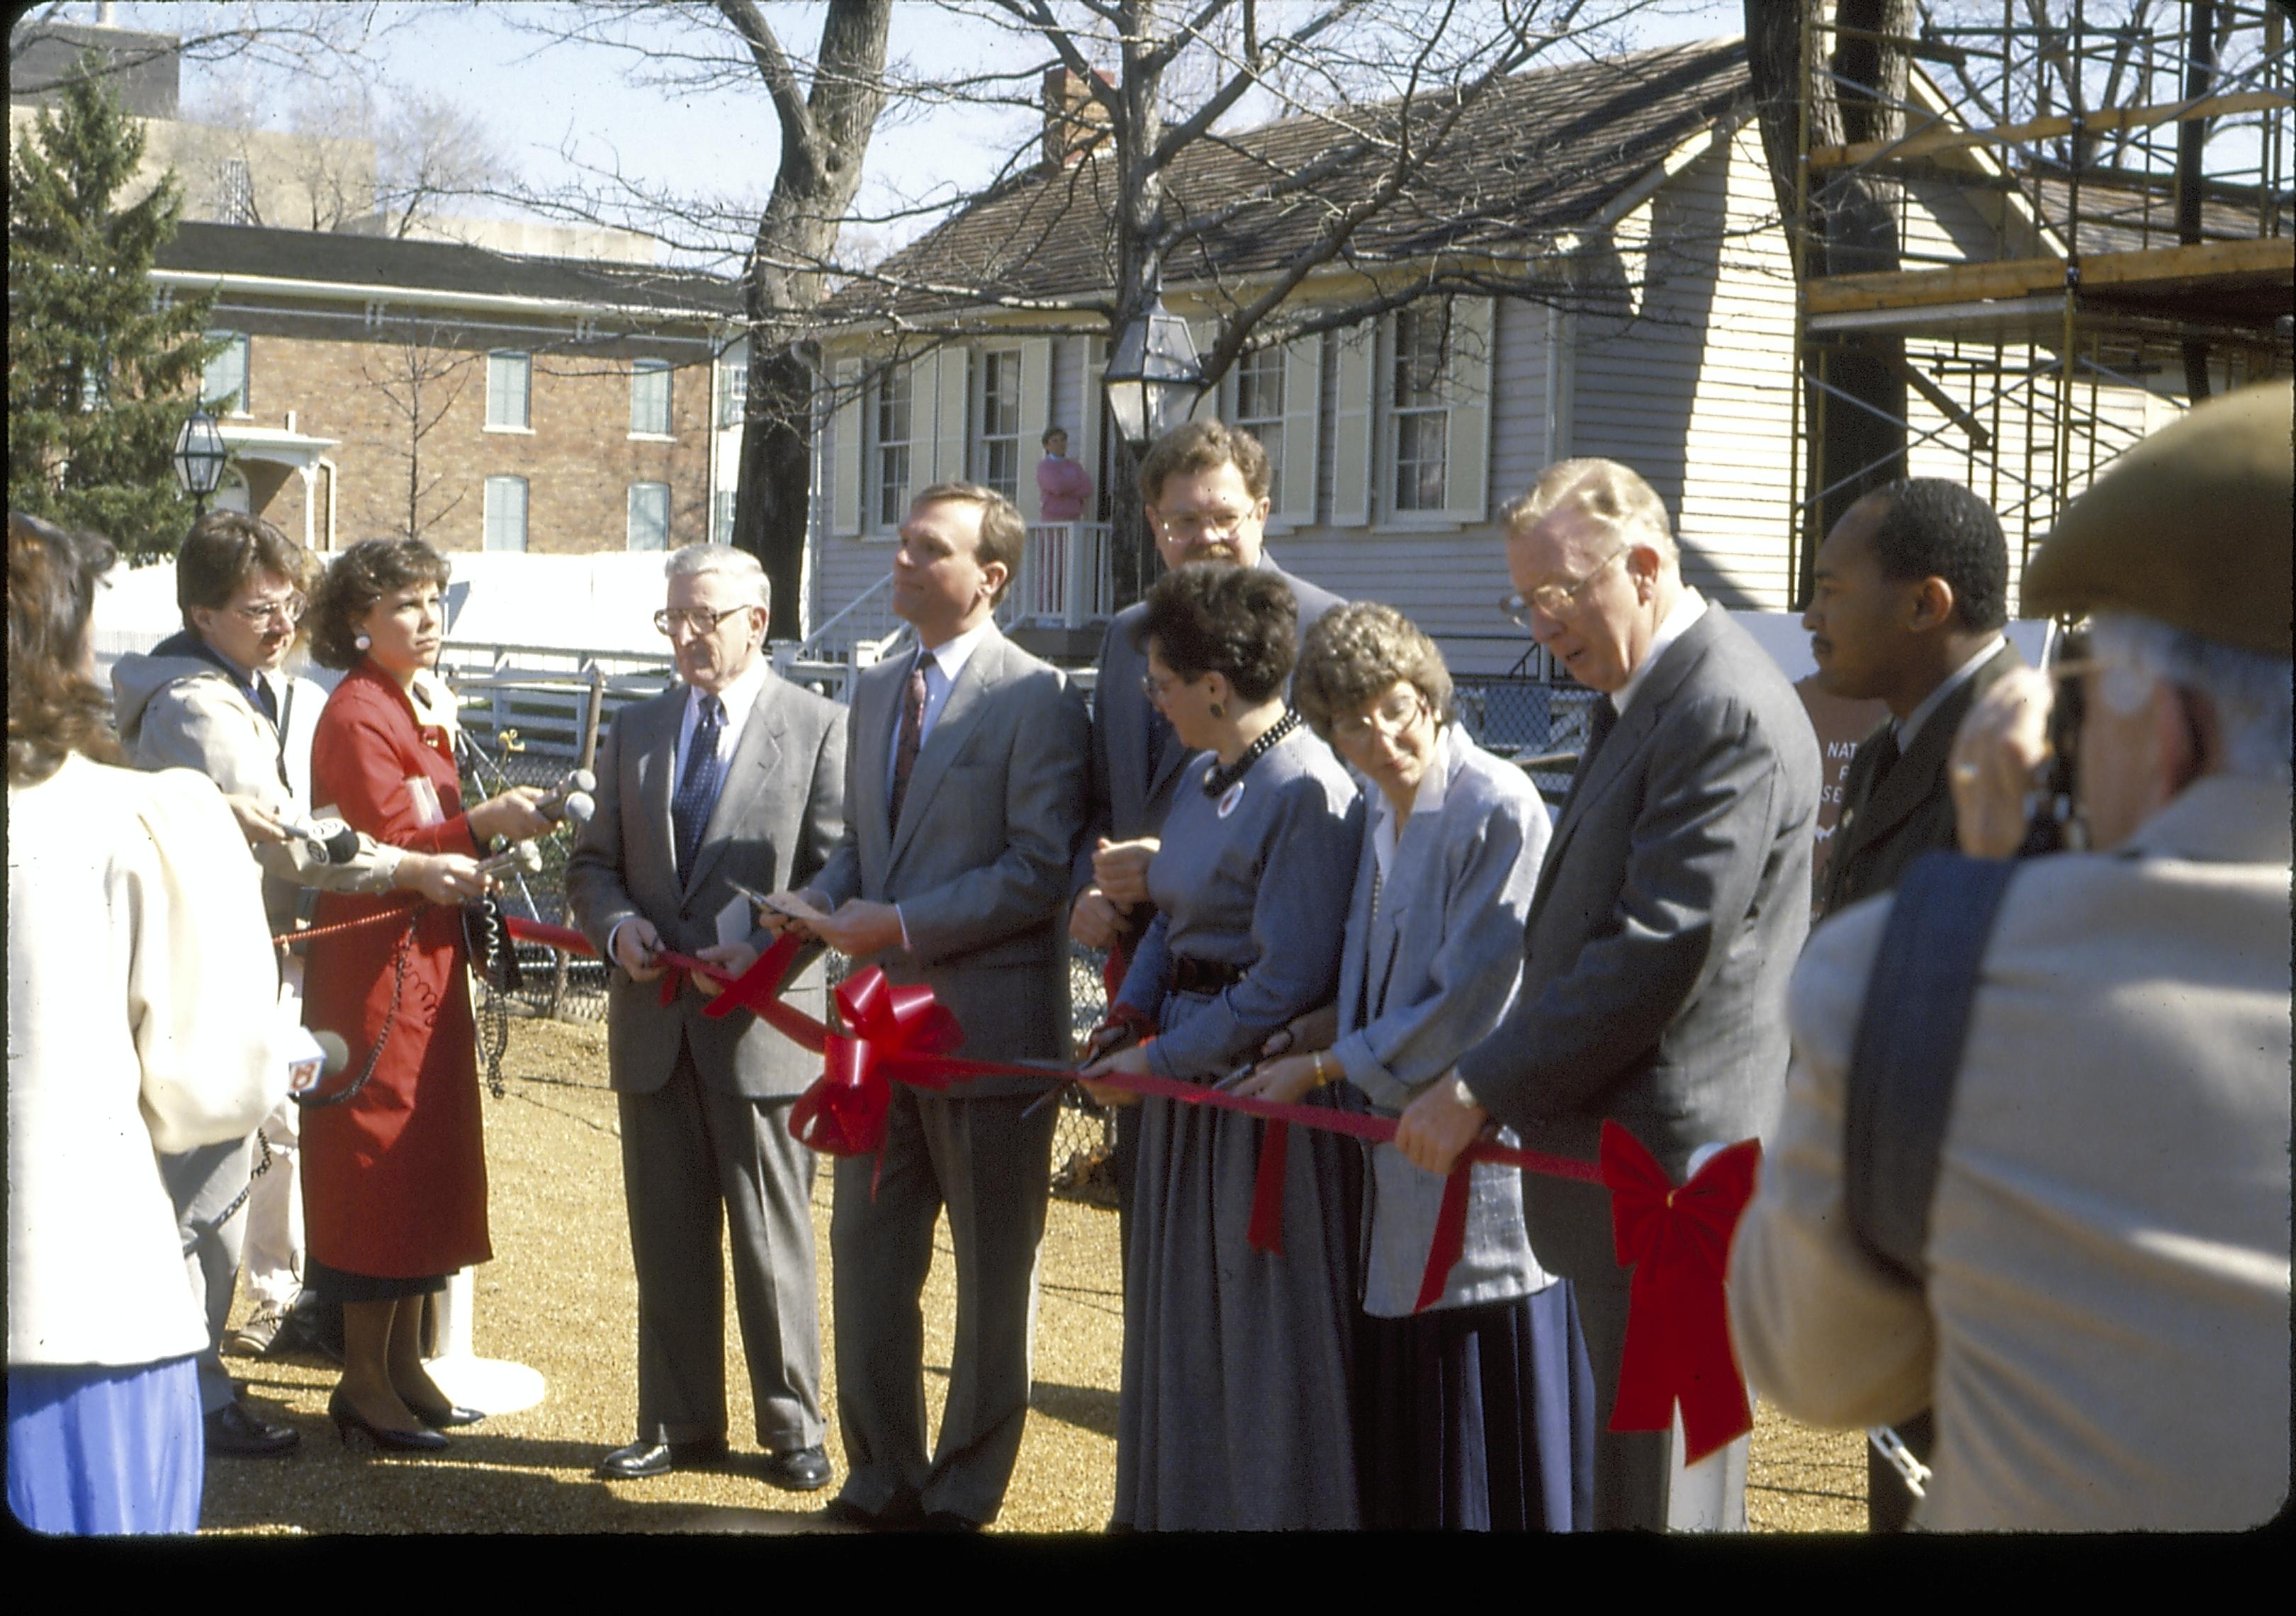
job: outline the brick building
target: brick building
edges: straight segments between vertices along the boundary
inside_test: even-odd
[[[209,366],[204,391],[234,458],[217,503],[258,513],[322,552],[378,535],[414,531],[444,550],[575,554],[668,548],[701,540],[729,521],[741,400],[736,288],[722,279],[640,265],[514,256],[457,242],[189,222],[160,254],[155,281],[176,295],[217,292],[210,332],[229,344]]]

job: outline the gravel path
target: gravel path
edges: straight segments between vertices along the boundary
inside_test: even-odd
[[[476,1350],[532,1366],[548,1379],[541,1405],[456,1434],[441,1459],[381,1458],[339,1444],[323,1410],[336,1372],[319,1358],[231,1362],[261,1410],[301,1430],[303,1448],[286,1462],[214,1459],[209,1464],[204,1530],[253,1534],[438,1531],[817,1531],[814,1513],[832,1491],[804,1496],[776,1490],[754,1472],[758,1448],[728,1286],[728,1386],[734,1456],[722,1470],[609,1484],[590,1476],[597,1457],[635,1434],[635,1290],[624,1220],[614,1099],[605,1088],[603,1030],[596,1027],[520,1021],[504,1064],[509,1093],[485,1106],[495,1260],[478,1273]],[[1113,1211],[1055,1199],[1042,1260],[1032,1414],[998,1532],[1098,1532],[1111,1509],[1121,1312]],[[1748,1511],[1754,1531],[1857,1531],[1864,1524],[1863,1438],[1814,1431],[1762,1414],[1753,1440]],[[945,1224],[925,1300],[927,1394],[935,1422],[946,1387],[953,1301]],[[813,1192],[824,1333],[831,1327],[827,1256],[829,1174],[822,1172]],[[832,1366],[824,1340],[833,1489],[843,1479]]]

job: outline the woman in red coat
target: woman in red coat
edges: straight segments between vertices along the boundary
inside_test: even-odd
[[[456,1270],[490,1258],[475,1036],[459,907],[328,893],[320,896],[315,931],[389,913],[392,917],[318,937],[308,947],[306,1021],[341,1035],[350,1052],[350,1098],[303,1113],[308,1285],[344,1303],[345,1371],[328,1409],[341,1435],[359,1427],[381,1447],[422,1451],[446,1446],[437,1430],[480,1417],[453,1407],[427,1374],[419,1352],[421,1300]],[[381,843],[453,857],[472,895],[483,885],[475,860],[493,837],[537,835],[549,826],[523,787],[463,811],[451,742],[452,704],[429,672],[443,637],[447,561],[418,539],[375,539],[358,544],[332,563],[314,606],[313,655],[324,664],[348,669],[318,721],[312,753],[312,800]]]

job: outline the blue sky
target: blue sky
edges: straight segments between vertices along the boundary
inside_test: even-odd
[[[480,114],[496,142],[530,184],[544,186],[578,180],[582,164],[629,176],[636,185],[761,201],[771,185],[779,133],[761,87],[679,94],[629,83],[630,55],[593,45],[545,46],[514,23],[537,21],[558,8],[518,4],[430,4],[384,6],[395,22],[379,62],[386,88],[418,90],[455,100]],[[870,151],[861,206],[865,213],[953,193],[984,181],[1013,147],[1034,134],[1035,116],[1014,109],[913,108],[879,130]],[[1008,37],[980,20],[915,0],[896,8],[891,54],[926,72],[962,67],[1025,66]],[[1740,32],[1740,0],[1656,0],[1626,26],[1633,44],[1651,45]],[[116,9],[119,25],[182,32],[226,7],[126,3]],[[817,38],[821,5],[775,3],[765,9],[787,48],[802,53]],[[214,70],[190,63],[184,71],[186,109],[196,105]],[[263,86],[273,107],[295,92],[292,81],[273,81]],[[880,230],[888,245],[917,234],[921,221]],[[67,15],[92,21],[94,5],[68,6]]]

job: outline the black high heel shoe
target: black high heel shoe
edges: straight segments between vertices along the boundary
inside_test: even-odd
[[[434,1413],[408,1401],[407,1406],[416,1417],[434,1431],[472,1425],[488,1417],[483,1411],[450,1404]]]
[[[400,1431],[377,1427],[358,1413],[339,1388],[330,1398],[327,1411],[341,1441],[348,1447],[349,1431],[354,1428],[363,1431],[379,1449],[432,1453],[443,1451],[450,1446],[448,1440],[436,1431]]]

